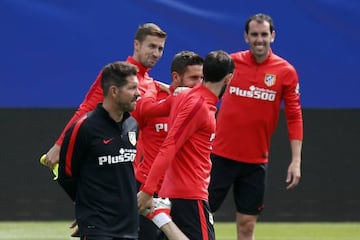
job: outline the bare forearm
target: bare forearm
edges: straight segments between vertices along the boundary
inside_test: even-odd
[[[290,140],[292,158],[290,164],[288,168],[286,181],[287,185],[287,189],[291,189],[297,186],[299,183],[301,176],[301,155],[302,141],[300,140]]]
[[[302,141],[300,140],[290,140],[291,153],[292,157],[292,162],[296,164],[301,164],[301,157],[302,145]]]

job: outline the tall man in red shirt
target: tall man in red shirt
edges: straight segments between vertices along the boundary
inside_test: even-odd
[[[263,14],[258,14],[249,18],[246,23],[244,35],[245,41],[250,45],[250,50],[230,54],[235,62],[235,69],[234,76],[224,95],[218,116],[216,137],[213,146],[212,159],[213,165],[209,190],[209,200],[211,211],[216,212],[225,198],[229,188],[233,186],[234,195],[237,213],[237,231],[238,239],[245,240],[254,240],[254,230],[258,216],[264,207],[264,194],[271,136],[277,126],[281,102],[284,102],[292,156],[290,164],[288,168],[286,181],[288,190],[298,185],[300,178],[300,168],[303,131],[303,123],[299,95],[299,85],[296,70],[285,60],[273,53],[270,48],[270,44],[274,41],[275,35],[274,26],[271,17]]]
[[[143,95],[148,87],[153,84],[158,84],[147,74],[162,56],[167,35],[160,27],[153,23],[146,23],[139,26],[134,38],[134,48],[133,55],[128,57],[126,61],[137,66],[139,70],[137,76],[139,83],[138,87],[141,95]],[[78,119],[86,113],[95,109],[98,103],[103,102],[103,91],[101,87],[101,72],[100,72],[88,92],[85,98],[75,113],[66,125],[63,131],[52,148],[46,154],[46,164],[51,167],[59,161],[60,146],[61,146],[66,130]]]
[[[171,216],[174,222],[189,239],[206,240],[215,238],[213,224],[208,202],[208,188],[211,166],[210,155],[212,142],[215,136],[215,120],[216,104],[227,84],[230,80],[234,69],[234,64],[230,56],[222,51],[215,51],[208,54],[205,60],[203,68],[204,78],[203,83],[179,95],[172,101],[169,119],[169,132],[152,166],[143,188],[138,194],[138,206],[141,211],[152,205],[152,197],[165,173],[165,176],[159,193],[160,197],[169,197],[172,203]]]

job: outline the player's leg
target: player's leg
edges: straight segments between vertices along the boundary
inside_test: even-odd
[[[169,240],[189,240],[184,234],[176,225],[172,220],[170,214],[171,207],[171,203],[169,199],[167,198],[153,198],[154,204],[154,208],[152,209],[153,210],[149,209],[144,210],[141,214],[145,216],[155,224],[166,236]]]
[[[139,233],[139,240],[165,240],[167,239],[164,233],[151,221],[145,217],[141,215],[140,214],[139,230],[138,235]]]
[[[209,203],[212,213],[214,213],[218,210],[225,199],[227,194],[229,190],[233,184],[238,174],[237,162],[211,153],[212,168],[211,171],[210,183],[208,188],[209,194]]]
[[[173,221],[178,227],[189,239],[206,240],[214,240],[215,236],[213,224],[213,220],[208,203],[203,200],[172,199],[171,200],[172,205],[171,212],[171,216]]]
[[[187,238],[183,232],[179,229],[175,223],[171,221],[165,224],[160,228],[165,234],[169,240],[189,240],[189,238]]]
[[[259,215],[264,207],[264,197],[266,182],[267,164],[252,164],[238,163],[241,170],[241,174],[235,181],[233,190],[234,192],[234,198],[237,212],[236,216],[237,226],[237,231],[238,239],[245,240],[254,240],[255,238],[254,233],[257,220]]]
[[[250,215],[246,214],[236,213],[237,231],[237,239],[240,240],[254,240],[255,238],[254,232],[256,223],[258,216],[259,215]]]
[[[139,233],[138,231],[139,236],[138,240],[167,240],[167,239],[163,231],[162,231],[150,220],[146,217],[142,215],[139,215]],[[137,181],[138,191],[141,187],[141,183]]]

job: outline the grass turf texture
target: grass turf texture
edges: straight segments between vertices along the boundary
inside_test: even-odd
[[[346,240],[351,240],[360,239],[360,223],[266,223],[258,222],[256,229],[256,240],[333,240],[337,239]],[[72,220],[67,221],[31,222],[25,222],[21,221],[17,222],[0,222],[0,240],[55,240],[62,239],[68,240],[80,239],[78,238],[72,238],[69,236],[73,230],[68,228]],[[215,223],[216,236],[217,240],[236,240],[236,234],[235,223]]]

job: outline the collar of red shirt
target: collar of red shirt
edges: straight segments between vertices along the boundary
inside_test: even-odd
[[[251,62],[257,65],[259,65],[255,60],[250,50],[246,51],[246,56],[249,60],[250,59]],[[266,64],[272,57],[273,53],[271,49],[269,49],[269,52],[268,57],[260,64]]]
[[[207,102],[213,105],[217,105],[216,104],[219,100],[218,96],[217,96],[211,91],[208,88],[203,85],[205,84],[200,84],[192,89],[194,89],[194,91],[198,91],[199,94],[205,98]]]
[[[128,57],[126,61],[137,66],[139,70],[139,74],[144,75],[152,69],[150,68],[145,68],[142,64],[135,60],[132,56],[128,56]]]

